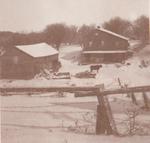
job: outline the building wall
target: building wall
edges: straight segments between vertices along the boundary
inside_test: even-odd
[[[0,57],[0,80],[2,77],[2,62]]]
[[[32,74],[33,70],[32,66],[30,66],[32,63],[33,58],[32,57],[27,55],[13,47],[9,47],[9,50],[7,47],[5,54],[2,56],[1,61],[1,65],[2,69],[1,74],[2,78],[19,78],[24,77],[22,78],[28,77]]]
[[[1,65],[1,73],[0,77],[2,78],[6,78],[26,79],[34,77],[34,75],[40,71],[40,69],[45,68],[47,66],[52,65],[53,62],[58,61],[58,54],[53,56],[51,56],[40,58],[34,58],[30,56],[15,48],[10,48],[8,53],[8,50],[5,55],[1,57],[0,63]]]
[[[53,67],[57,66],[58,62],[58,54],[55,54],[55,55],[44,57],[38,58],[34,58],[35,71],[37,72],[41,72],[39,71],[46,68],[46,69],[55,68]]]
[[[129,45],[128,41],[115,36],[114,36],[102,31],[95,31],[91,37],[92,37],[89,41],[85,41],[88,42],[84,44],[84,50],[127,50]]]
[[[88,62],[91,63],[89,62],[94,63],[92,62],[97,63],[107,63],[120,62],[126,59],[127,57],[127,53],[116,53],[112,54],[84,54],[83,57],[82,61],[84,62]]]
[[[123,39],[120,38],[113,35],[111,35],[105,32],[99,30],[95,30],[95,31],[92,35],[90,39],[84,43],[83,51],[113,51],[128,50],[128,48],[129,44],[127,40]],[[126,53],[118,54],[120,53],[108,54],[110,53],[105,54],[101,54],[95,53],[97,54],[88,53],[90,54],[83,54],[82,57],[82,61],[95,62],[119,62],[126,59],[127,56]]]

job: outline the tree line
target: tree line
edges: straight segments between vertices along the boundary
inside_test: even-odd
[[[91,34],[94,30],[96,26],[94,25],[83,25],[79,27],[78,27],[74,25],[67,25],[63,23],[54,23],[56,24],[51,24],[46,27],[43,31],[39,32],[22,33],[12,32],[3,32],[5,31],[0,32],[0,46],[7,46],[18,45],[31,44],[43,42],[45,42],[52,45],[53,46],[58,49],[62,43],[67,44],[80,44],[80,45],[84,43],[89,39],[92,34]],[[130,38],[131,39],[140,40],[144,43],[147,43],[149,40],[149,19],[148,17],[143,15],[133,21],[126,20],[119,17],[115,17],[107,21],[102,24],[102,27],[106,29],[119,34]]]

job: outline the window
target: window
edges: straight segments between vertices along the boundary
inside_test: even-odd
[[[96,32],[95,35],[96,36],[98,36],[100,34]]]
[[[13,58],[13,62],[14,64],[18,64],[18,56],[14,56]]]
[[[115,42],[115,45],[118,46],[119,46],[119,42]]]
[[[92,41],[89,41],[89,47],[91,47],[93,43]]]
[[[101,44],[101,46],[104,46],[105,43],[102,39]]]

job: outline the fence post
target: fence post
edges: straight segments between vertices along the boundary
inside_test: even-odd
[[[145,92],[143,92],[143,97],[146,110],[147,109],[149,109],[148,97],[147,96]]]
[[[97,105],[97,112],[96,127],[96,134],[111,134],[113,133],[112,128],[110,124],[109,118],[107,112],[107,110],[105,106],[104,99],[103,95],[100,95],[100,92],[97,92],[98,95],[97,96],[99,105]]]
[[[134,94],[134,92],[132,92],[131,95],[131,97],[133,104],[138,105],[136,98]]]

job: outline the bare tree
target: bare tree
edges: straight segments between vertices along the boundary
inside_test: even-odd
[[[94,32],[95,28],[95,26],[93,25],[87,26],[89,25],[83,25],[79,28],[78,33],[78,41],[80,45],[86,44],[93,36],[92,33]]]
[[[131,36],[132,34],[132,25],[130,21],[122,19],[123,18],[117,17],[115,17],[111,19],[107,22],[104,22],[102,26],[106,29],[119,34],[126,36]]]
[[[64,38],[64,43],[69,43],[70,45],[73,44],[77,43],[77,27],[73,25],[69,26],[66,26],[66,30]]]
[[[133,24],[134,34],[136,38],[140,40],[144,43],[146,43],[149,39],[149,18],[143,15],[143,16],[140,17],[135,20]]]
[[[54,24],[48,25],[44,31],[46,37],[45,39],[47,43],[51,44],[58,49],[63,41],[64,39],[65,34],[66,30],[66,25],[61,23],[58,23]]]

